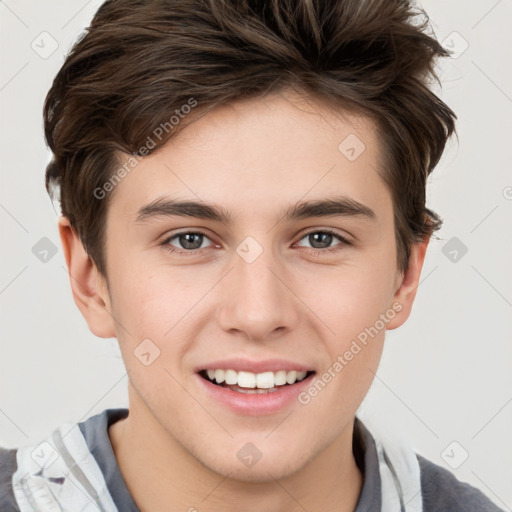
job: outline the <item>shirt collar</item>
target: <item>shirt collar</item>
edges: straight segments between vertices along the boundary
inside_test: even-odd
[[[78,424],[85,439],[89,449],[101,469],[108,489],[117,508],[126,512],[140,512],[132,499],[118,465],[108,434],[108,429],[113,423],[127,417],[129,412],[127,408],[106,409],[106,410]],[[354,512],[373,512],[381,510],[381,483],[377,453],[375,442],[371,434],[362,422],[356,417],[354,422],[353,437],[353,451],[356,462],[363,476],[363,486]]]

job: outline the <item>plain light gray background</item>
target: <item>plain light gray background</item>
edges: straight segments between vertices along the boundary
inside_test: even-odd
[[[496,0],[438,2],[425,0],[421,4],[429,14],[438,40],[458,53],[438,66],[443,89],[434,89],[458,115],[459,145],[454,138],[429,182],[429,205],[445,219],[439,238],[430,244],[414,309],[408,322],[398,330],[388,332],[383,359],[374,384],[359,413],[370,426],[384,425],[402,434],[420,454],[454,471],[457,477],[479,488],[506,511],[512,509],[512,371],[512,262],[512,176],[511,169],[512,75],[510,64],[512,1]],[[41,111],[44,97],[69,48],[102,2],[98,1],[6,1],[0,3],[1,71],[0,80],[1,168],[0,221],[1,226],[0,305],[0,446],[12,447],[34,441],[63,421],[80,421],[109,407],[127,406],[126,375],[116,341],[97,338],[89,330],[73,300],[57,229],[57,213],[44,188],[44,168],[50,157],[43,140]],[[43,263],[32,250],[46,236],[56,247],[56,255],[49,254]]]

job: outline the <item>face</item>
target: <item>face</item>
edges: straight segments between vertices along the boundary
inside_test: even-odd
[[[266,480],[291,475],[320,455],[351,429],[353,418],[374,377],[382,351],[385,330],[404,322],[405,309],[399,291],[403,276],[397,270],[392,197],[379,174],[381,157],[376,130],[370,120],[337,111],[309,98],[307,102],[294,95],[281,93],[261,99],[239,102],[212,111],[192,123],[158,152],[144,159],[117,185],[109,207],[106,228],[106,262],[110,294],[104,297],[114,333],[118,339],[130,381],[130,410],[149,428],[162,434],[206,467],[222,475],[243,480]],[[199,205],[179,206],[179,202],[193,202]]]

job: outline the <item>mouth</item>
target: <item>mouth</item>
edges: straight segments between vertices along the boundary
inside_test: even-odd
[[[199,392],[204,395],[206,400],[238,415],[258,417],[269,416],[283,411],[298,403],[298,397],[312,382],[317,371],[310,366],[288,359],[277,358],[255,359],[249,359],[241,357],[212,361],[197,366],[194,370],[198,385]]]
[[[316,373],[315,371],[293,370],[264,371],[259,373],[255,373],[247,371],[237,371],[233,369],[216,369],[211,368],[198,371],[200,377],[214,385],[237,393],[246,394],[266,394],[278,392],[287,388],[292,388],[301,382],[309,378]]]

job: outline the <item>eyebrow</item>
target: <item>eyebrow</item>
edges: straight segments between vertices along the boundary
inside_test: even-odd
[[[189,200],[178,200],[166,197],[161,197],[140,208],[137,213],[136,223],[143,222],[156,217],[167,217],[174,216],[213,220],[230,225],[232,217],[229,211],[221,207],[201,202]],[[333,217],[337,216],[350,217],[360,217],[372,220],[376,219],[376,214],[371,208],[353,199],[343,196],[338,197],[298,202],[288,207],[282,214],[284,221],[298,220],[313,217]]]

